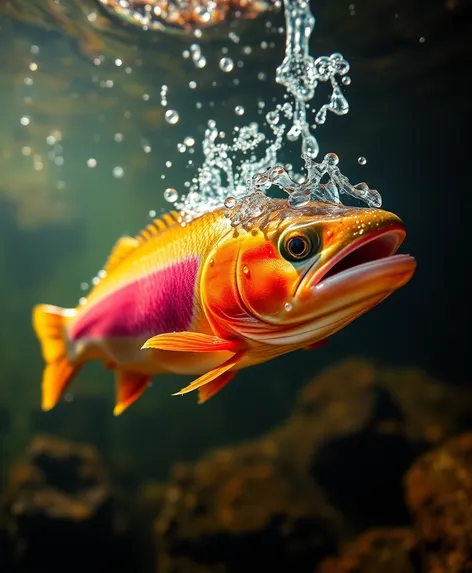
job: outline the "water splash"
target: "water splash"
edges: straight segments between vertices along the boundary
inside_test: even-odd
[[[347,76],[350,66],[340,53],[335,53],[328,57],[320,57],[315,60],[309,53],[309,43],[315,22],[307,0],[285,0],[286,40],[285,57],[276,72],[276,81],[285,87],[295,100],[292,126],[287,135],[289,141],[296,141],[301,135],[302,141],[302,153],[312,158],[316,157],[319,152],[319,145],[315,137],[311,132],[307,118],[307,103],[313,99],[318,82],[331,82],[332,92],[329,103],[323,105],[318,111],[315,117],[316,124],[324,124],[328,110],[338,115],[343,115],[349,112],[349,105],[338,84],[336,76]]]
[[[371,188],[364,182],[353,185],[341,172],[338,166],[339,158],[335,153],[328,153],[321,162],[317,163],[310,158],[305,156],[305,163],[307,170],[307,175],[305,180],[301,182],[294,181],[283,166],[277,165],[270,167],[263,172],[254,175],[249,185],[250,192],[238,201],[232,200],[230,204],[225,203],[227,210],[225,214],[230,220],[233,227],[241,225],[245,228],[250,228],[253,220],[259,217],[269,209],[272,202],[266,193],[274,184],[288,194],[288,205],[295,209],[304,207],[311,201],[327,202],[341,204],[340,194],[345,194],[362,200],[372,207],[381,207],[381,197],[377,190]]]
[[[327,154],[320,163],[313,162],[319,152],[319,143],[310,130],[325,123],[328,111],[341,116],[349,112],[349,105],[341,90],[338,79],[346,86],[351,82],[348,76],[349,64],[339,52],[314,59],[309,53],[309,42],[315,21],[307,0],[285,0],[286,38],[285,57],[276,71],[276,81],[285,87],[290,101],[277,105],[265,115],[265,129],[256,122],[234,128],[232,140],[226,141],[218,129],[214,120],[210,120],[204,136],[203,146],[204,162],[188,187],[190,191],[176,202],[175,206],[188,216],[194,216],[222,206],[229,197],[235,204],[232,208],[227,206],[227,215],[235,227],[260,215],[260,211],[266,209],[269,199],[266,192],[273,184],[288,193],[288,204],[295,208],[305,205],[311,200],[340,203],[340,194],[348,195],[361,200],[371,206],[380,207],[381,200],[380,194],[365,183],[351,184],[337,166],[339,160],[334,153]],[[279,165],[278,154],[285,138],[293,143],[301,138],[301,149],[307,173],[305,177]],[[319,82],[330,82],[332,91],[329,101],[316,110],[309,106]],[[315,125],[310,128],[307,111],[314,114]],[[235,106],[236,115],[244,115],[243,106]]]

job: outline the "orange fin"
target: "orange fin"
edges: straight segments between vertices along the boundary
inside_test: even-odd
[[[172,395],[182,395],[188,393],[214,381],[232,368],[243,358],[245,351],[238,352],[221,365],[213,369],[196,379],[191,384]]]
[[[116,404],[113,412],[115,416],[119,415],[135,401],[141,396],[150,383],[152,377],[148,375],[118,370],[116,374],[116,392],[117,396],[116,400]]]
[[[42,409],[46,411],[52,409],[57,403],[66,389],[70,381],[80,368],[80,365],[73,364],[69,359],[67,353],[67,344],[65,328],[68,320],[77,312],[73,309],[65,309],[50,305],[36,305],[33,310],[33,326],[41,344],[42,354],[46,364],[43,374],[42,383]]]
[[[155,336],[147,340],[142,347],[142,349],[152,348],[153,349],[178,351],[189,352],[202,352],[227,351],[235,352],[241,349],[241,343],[233,340],[226,340],[213,335],[184,331],[182,332],[168,333]]]
[[[323,338],[325,339],[320,339],[320,340],[304,347],[303,346],[303,350],[313,350],[326,345],[328,341],[328,338]]]
[[[203,404],[217,393],[229,383],[233,379],[236,374],[236,371],[226,371],[218,377],[212,381],[199,388],[199,396],[198,403]]]
[[[119,265],[131,252],[135,250],[139,243],[137,239],[129,236],[124,236],[118,240],[115,244],[104,267],[104,271],[108,273]]]

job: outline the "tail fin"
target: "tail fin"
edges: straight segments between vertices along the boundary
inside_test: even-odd
[[[36,305],[33,310],[33,326],[41,344],[42,354],[46,364],[43,374],[42,385],[42,409],[46,411],[52,409],[57,403],[66,389],[70,381],[80,368],[80,364],[76,365],[72,364],[67,355],[67,344],[65,328],[68,320],[76,313],[75,309],[65,309],[50,305]]]

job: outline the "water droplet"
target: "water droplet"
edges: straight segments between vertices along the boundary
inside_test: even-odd
[[[245,265],[244,265],[242,270],[244,275],[247,277],[251,276],[250,275],[250,271],[249,268]]]
[[[184,138],[184,144],[188,147],[193,147],[193,146],[195,143],[195,141],[193,137],[188,136]]]
[[[291,311],[293,307],[292,306],[289,302],[286,302],[284,306],[285,311],[289,312]]]
[[[300,130],[298,126],[299,125],[292,125],[292,126],[287,134],[287,139],[292,142],[296,141],[299,138],[300,134]]]
[[[358,161],[359,165],[366,165],[367,161],[368,160],[364,157],[362,156],[358,158]]]
[[[301,208],[307,205],[310,201],[310,196],[309,194],[301,193],[294,193],[289,196],[288,202],[291,208]]]
[[[235,207],[236,203],[236,199],[234,197],[230,196],[224,200],[224,205],[227,209],[231,209]]]
[[[165,113],[165,120],[170,124],[176,124],[179,120],[179,116],[178,112],[174,110],[168,109]]]
[[[233,70],[234,66],[233,60],[228,57],[224,57],[220,59],[219,64],[220,69],[225,72],[229,72]]]
[[[178,192],[173,188],[167,188],[164,192],[164,199],[169,202],[172,203],[176,202],[178,198]]]
[[[327,164],[331,166],[334,166],[338,165],[339,161],[339,157],[334,153],[329,153],[325,155],[324,160]]]
[[[234,112],[235,110],[236,115],[241,116],[243,115],[245,111],[243,106],[238,105],[237,107],[236,105]]]
[[[302,146],[302,153],[308,157],[312,159],[316,158],[318,154],[319,150],[319,146],[317,141],[314,136],[310,135],[303,137]]]

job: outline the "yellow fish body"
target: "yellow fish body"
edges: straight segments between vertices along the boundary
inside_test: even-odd
[[[222,209],[205,214],[184,225],[175,211],[155,221],[136,237],[124,237],[117,242],[102,273],[102,278],[90,293],[85,303],[74,309],[64,309],[49,305],[37,305],[33,311],[33,324],[40,341],[46,365],[42,383],[42,408],[48,410],[55,406],[72,378],[86,361],[98,359],[117,372],[117,396],[114,414],[119,414],[142,394],[154,375],[161,373],[189,374],[199,376],[178,395],[199,389],[199,402],[204,402],[228,383],[238,370],[301,348],[314,347],[380,302],[412,278],[416,264],[412,256],[395,254],[405,236],[404,224],[396,215],[379,209],[355,208],[323,203],[311,203],[304,208],[291,209],[285,201],[274,201],[270,211],[254,221],[253,228],[233,230]]]

